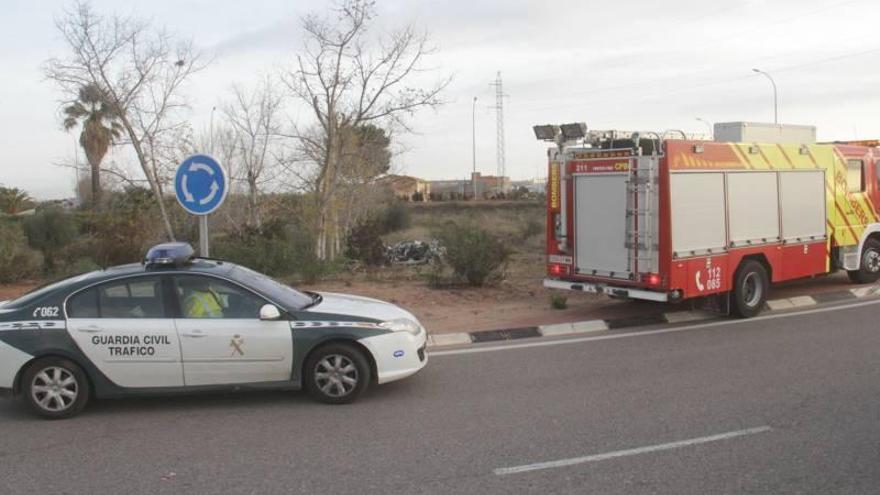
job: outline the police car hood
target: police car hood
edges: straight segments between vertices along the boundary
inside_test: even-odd
[[[345,294],[321,292],[322,300],[319,304],[308,308],[308,312],[344,315],[386,321],[402,318],[406,318],[417,322],[416,317],[409,312],[395,305],[380,300]]]

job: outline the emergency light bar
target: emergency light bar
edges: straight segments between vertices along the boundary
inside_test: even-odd
[[[183,242],[175,242],[173,243],[165,243],[154,246],[147,252],[145,259],[144,264],[148,266],[180,266],[189,262],[194,257],[194,250],[190,244]]]

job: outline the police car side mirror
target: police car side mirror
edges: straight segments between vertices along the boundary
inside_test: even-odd
[[[260,320],[267,321],[277,320],[281,318],[281,313],[278,308],[274,305],[270,304],[266,304],[261,307],[259,314]]]

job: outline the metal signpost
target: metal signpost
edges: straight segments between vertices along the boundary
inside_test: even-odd
[[[190,213],[199,217],[199,250],[200,256],[209,257],[208,226],[207,216],[218,208],[224,201],[228,191],[228,177],[218,161],[208,155],[197,154],[189,157],[181,163],[177,170],[175,178],[175,191],[177,200],[184,209]]]

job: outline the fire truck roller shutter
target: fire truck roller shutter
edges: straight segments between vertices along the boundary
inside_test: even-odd
[[[673,252],[679,257],[686,257],[711,253],[718,253],[726,250],[725,199],[724,173],[720,172],[680,172],[671,174],[670,182],[672,242]]]
[[[783,236],[786,242],[801,242],[809,240],[820,239],[826,237],[826,207],[825,170],[804,170],[802,171],[780,171],[780,200]]]
[[[730,172],[727,176],[727,185],[729,216],[729,239],[732,247],[738,247],[778,242],[780,238],[778,181],[776,171],[759,171],[755,172]]]
[[[582,274],[628,278],[626,242],[626,174],[588,174],[575,176],[575,257],[577,270]]]

